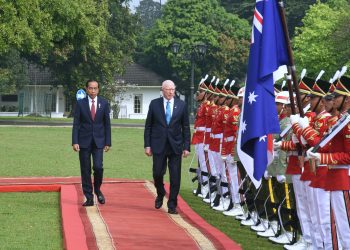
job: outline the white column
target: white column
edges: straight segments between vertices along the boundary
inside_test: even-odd
[[[60,112],[59,111],[59,87],[57,87],[56,96],[56,113]]]

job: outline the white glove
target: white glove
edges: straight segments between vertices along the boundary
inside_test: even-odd
[[[204,146],[204,151],[208,152],[208,148],[209,148],[207,144],[205,145]]]
[[[284,175],[277,175],[276,178],[279,183],[284,183],[286,180],[286,176]]]
[[[301,118],[299,120],[299,124],[302,129],[304,129],[309,126],[309,119],[306,117]]]
[[[278,158],[279,156],[279,150],[275,150],[277,149],[275,147],[273,153],[274,158]]]
[[[300,118],[300,114],[294,114],[296,115],[292,115],[291,114],[290,119],[292,125],[296,123],[298,123],[298,122]]]
[[[303,138],[305,137],[301,136],[301,140],[300,140],[302,144],[302,145],[306,145],[307,143],[307,141]]]
[[[228,157],[227,162],[227,163],[231,164],[235,164],[234,157]]]
[[[320,161],[321,157],[320,153],[315,153],[311,151],[315,148],[311,147],[306,153],[307,153],[307,157],[310,159],[315,159],[316,161]]]
[[[294,144],[298,144],[299,142],[299,141],[295,134],[292,134],[292,141]]]
[[[274,147],[274,150],[280,149],[282,144],[282,141],[275,141],[274,139],[273,143]]]
[[[271,179],[272,176],[268,174],[268,173],[267,169],[264,173],[264,178],[267,180]]]
[[[228,160],[227,159],[227,155],[221,155],[221,159],[224,161]]]

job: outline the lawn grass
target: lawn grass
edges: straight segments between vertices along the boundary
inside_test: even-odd
[[[48,250],[46,249],[56,250],[63,249],[60,211],[59,207],[59,193],[53,192],[48,193],[44,192],[39,193],[0,193],[0,222],[1,226],[0,235],[0,249],[19,249]]]
[[[0,136],[1,140],[0,149],[0,157],[1,161],[0,170],[0,176],[12,177],[19,176],[80,176],[78,154],[74,152],[71,147],[71,128],[49,127],[0,127]],[[145,179],[152,180],[151,165],[152,165],[151,158],[144,156],[143,141],[143,129],[135,128],[112,128],[112,150],[104,155],[104,159],[105,177],[136,179]],[[208,222],[222,231],[238,243],[241,244],[243,249],[282,249],[282,247],[271,244],[265,239],[257,238],[255,233],[251,232],[248,228],[239,226],[239,223],[231,217],[225,217],[221,213],[213,211],[198,198],[192,195],[190,183],[188,179],[188,170],[193,152],[192,155],[183,161],[181,195],[194,210]],[[52,225],[56,230],[60,232],[60,219],[55,214],[53,222],[48,220],[53,218],[38,219],[38,225],[43,224]],[[6,235],[5,238],[1,231],[0,236],[1,241],[10,244],[15,239]],[[58,198],[49,206],[53,214],[58,211]],[[30,199],[29,206],[36,206],[36,202],[46,199],[43,192],[43,198],[35,199]],[[6,195],[12,196],[12,194],[0,194],[0,205],[6,203]],[[15,205],[21,201],[22,197],[14,196],[14,199],[9,202]],[[18,219],[29,215],[24,207],[21,215],[15,215]],[[13,224],[9,224],[13,231],[17,233],[19,225]],[[56,246],[61,246],[62,239],[56,239]],[[41,237],[37,233],[31,237]],[[18,233],[15,237],[22,237]],[[46,245],[42,245],[43,249]],[[28,235],[23,235],[24,238]]]

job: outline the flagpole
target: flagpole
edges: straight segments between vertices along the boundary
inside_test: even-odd
[[[293,97],[292,90],[290,82],[292,79],[294,88],[296,94],[297,104],[299,111],[301,117],[304,117],[304,113],[300,96],[299,86],[297,81],[296,74],[296,69],[294,61],[293,54],[290,41],[288,29],[286,19],[284,5],[283,0],[279,0],[279,8],[281,20],[283,27],[285,39],[287,43],[288,52],[290,63],[292,65],[288,65],[288,73],[287,80],[289,91],[292,108],[293,108],[294,104]],[[292,109],[293,114],[297,113],[296,112],[294,108],[294,113]]]

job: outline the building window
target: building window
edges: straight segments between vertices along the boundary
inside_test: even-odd
[[[17,102],[18,100],[18,96],[16,95],[3,95],[1,98],[3,102]]]
[[[134,113],[142,113],[142,94],[138,94],[140,95],[135,95],[134,98]]]

